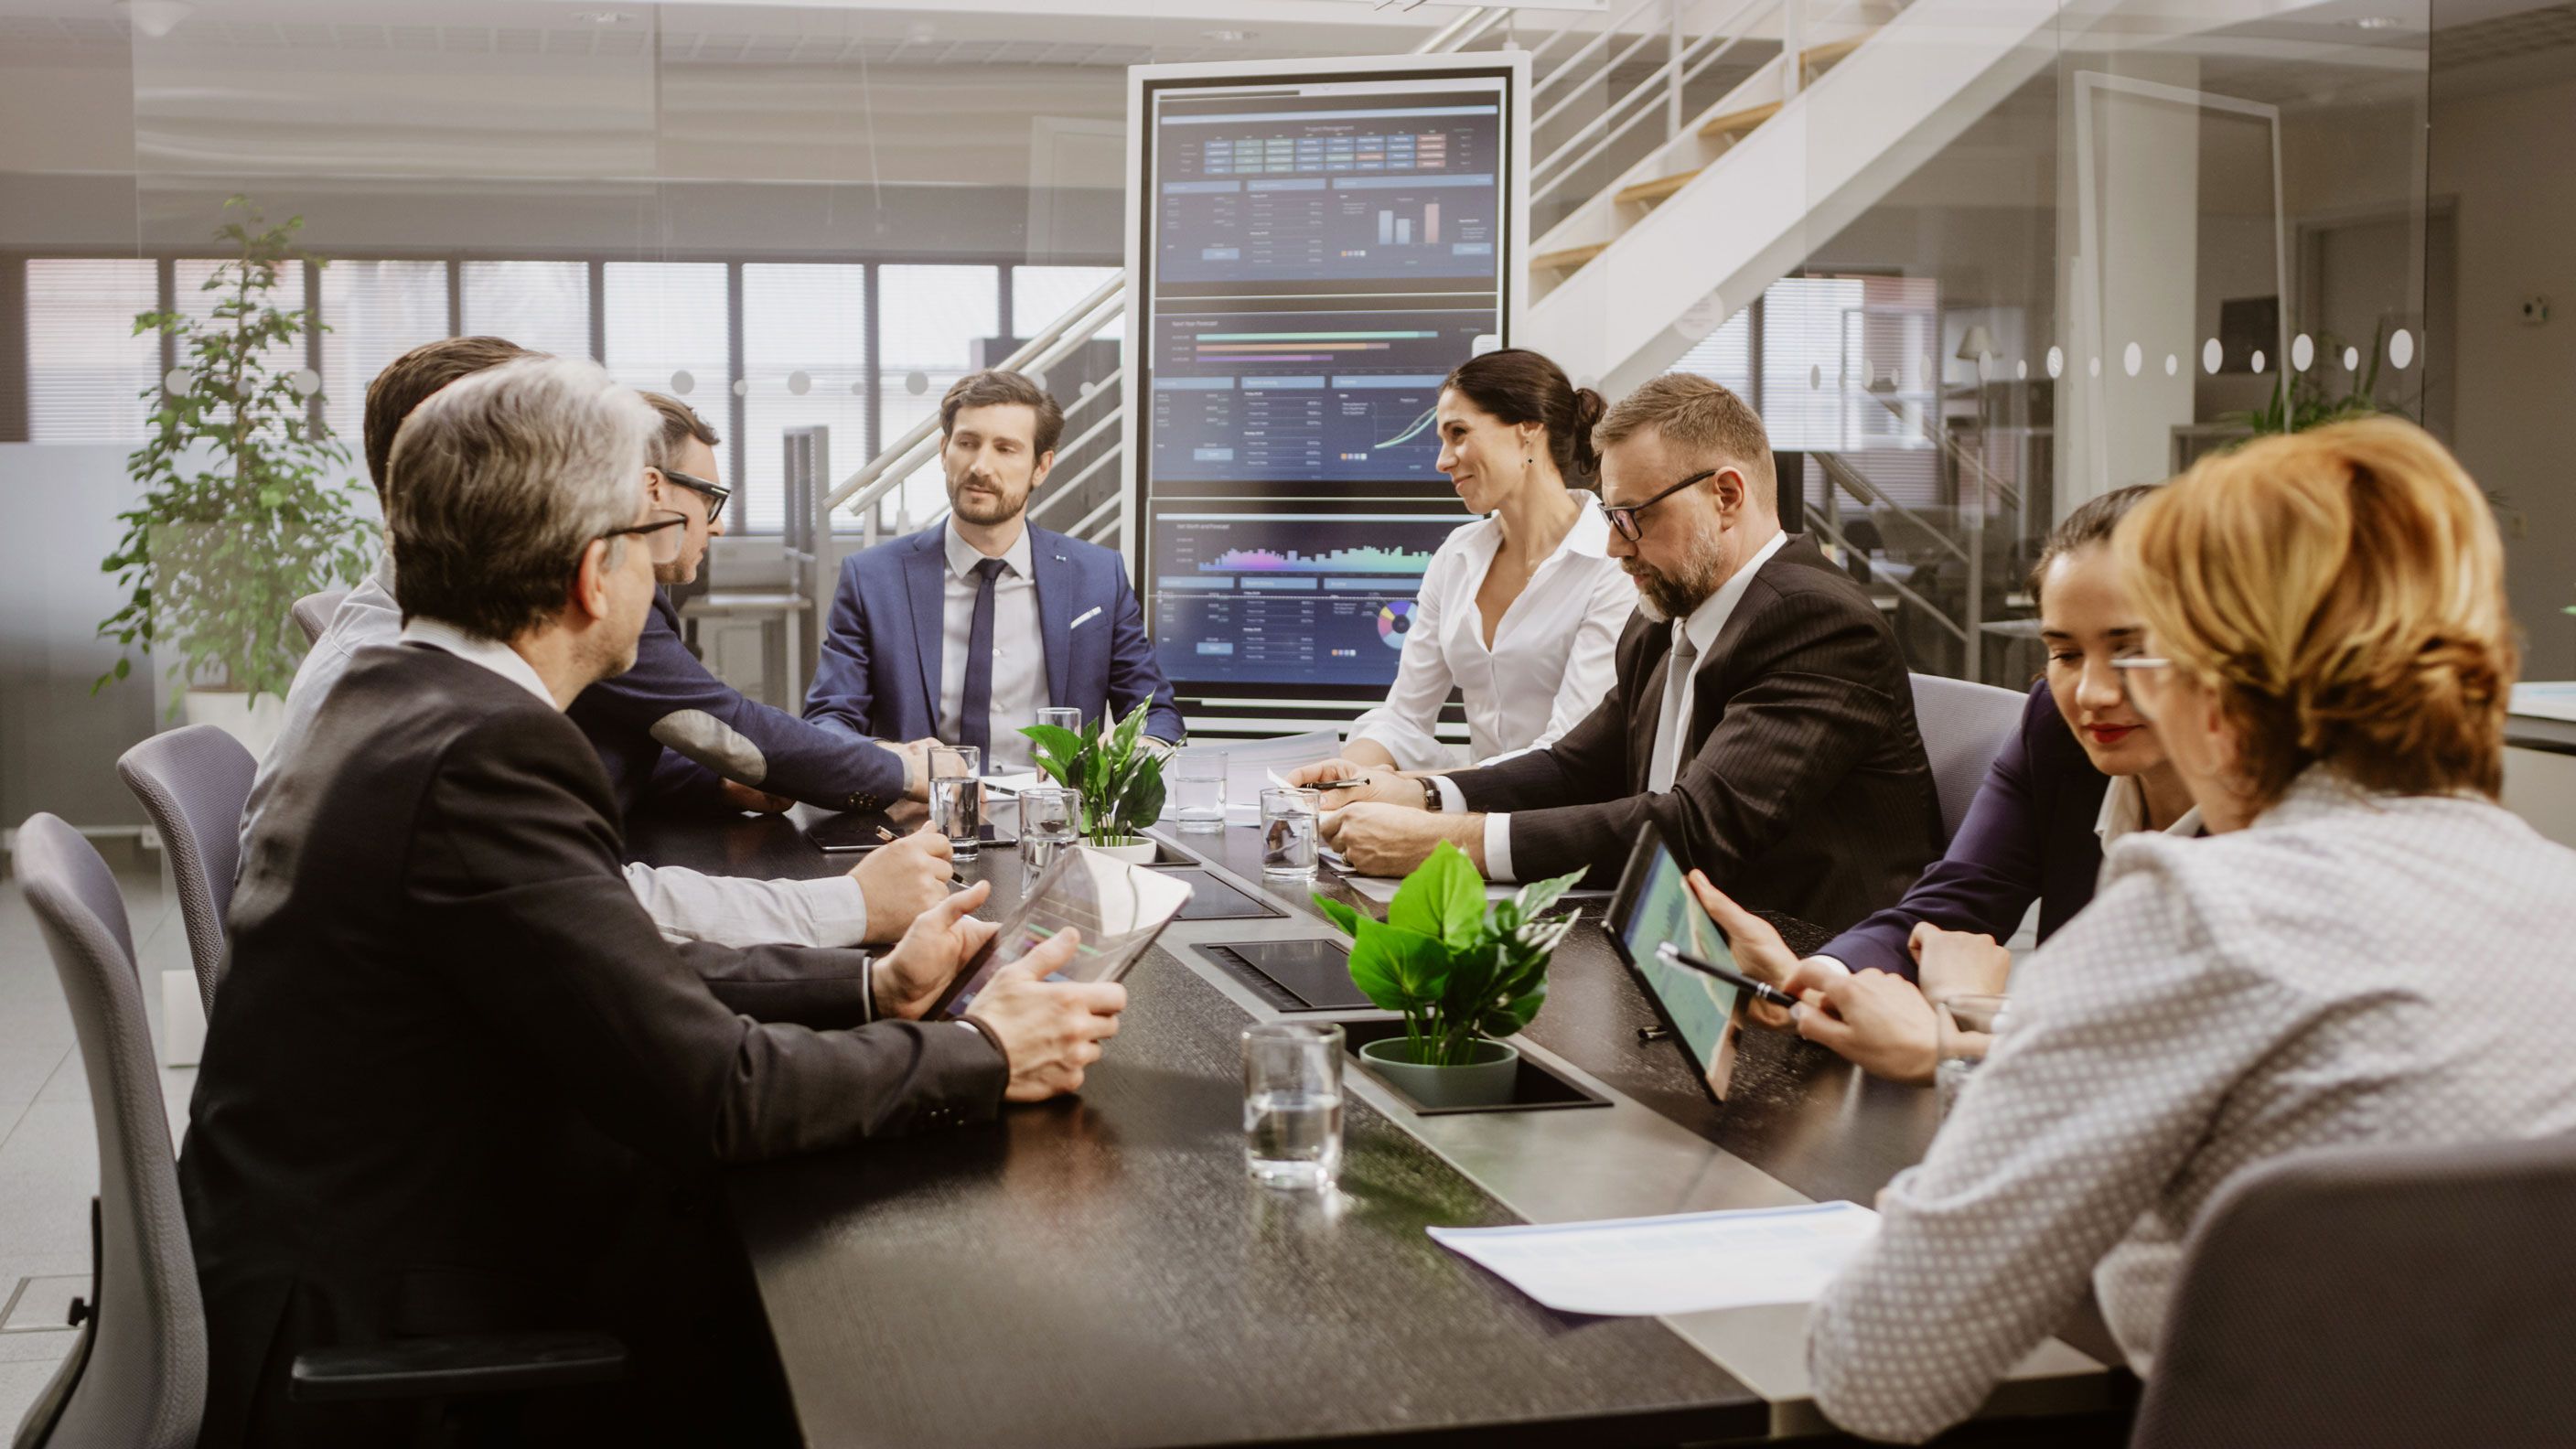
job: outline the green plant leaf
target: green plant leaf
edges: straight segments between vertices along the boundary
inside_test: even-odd
[[[1436,845],[1428,858],[1405,878],[1389,906],[1388,923],[1442,939],[1454,948],[1471,944],[1482,935],[1484,916],[1483,882],[1466,854],[1444,840]]]
[[[1319,893],[1313,893],[1311,897],[1316,906],[1345,934],[1357,937],[1360,913],[1347,904],[1328,898]]]
[[[1366,917],[1359,917],[1349,964],[1355,984],[1381,1009],[1403,1012],[1410,1018],[1420,1015],[1439,999],[1450,965],[1447,949],[1435,938],[1389,926]]]
[[[1578,871],[1561,876],[1524,885],[1514,898],[1525,921],[1534,921],[1568,891],[1580,882],[1586,872]]]

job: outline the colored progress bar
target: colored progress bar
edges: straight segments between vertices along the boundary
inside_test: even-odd
[[[1359,341],[1436,340],[1442,335],[1439,331],[1421,330],[1401,331],[1334,331],[1312,332],[1200,333],[1193,340],[1198,343],[1221,342],[1249,343],[1254,342],[1288,342],[1306,344]]]

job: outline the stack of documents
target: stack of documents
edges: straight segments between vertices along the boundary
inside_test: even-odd
[[[1648,1316],[1814,1301],[1828,1283],[1875,1235],[1879,1219],[1873,1211],[1844,1201],[1792,1207],[1481,1229],[1431,1227],[1427,1231],[1436,1240],[1501,1277],[1546,1307],[1562,1312],[1607,1316]]]

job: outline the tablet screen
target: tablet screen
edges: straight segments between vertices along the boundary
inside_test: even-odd
[[[999,925],[994,936],[964,969],[932,1015],[963,1016],[991,974],[1069,927],[1079,932],[1074,960],[1057,978],[1089,981],[1116,980],[1128,970],[1192,896],[1191,884],[1167,874],[1129,865],[1092,850],[1076,847],[1064,850]]]
[[[1739,992],[1733,985],[1687,968],[1665,964],[1658,957],[1658,947],[1669,941],[1687,953],[1721,966],[1735,965],[1724,936],[1693,898],[1683,870],[1650,825],[1636,848],[1613,904],[1612,918],[1623,958],[1654,1000],[1663,1019],[1712,1091],[1722,1095],[1732,1051]]]

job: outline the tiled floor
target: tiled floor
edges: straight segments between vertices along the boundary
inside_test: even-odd
[[[67,1007],[32,913],[13,878],[0,882],[0,1305],[19,1291],[22,1279],[37,1278],[10,1317],[11,1324],[60,1323],[69,1293],[86,1293],[90,1267],[88,1211],[99,1177],[88,1085]],[[187,970],[188,954],[176,902],[159,877],[158,856],[138,856],[128,842],[101,841],[110,862],[133,864],[119,873],[141,962],[145,999],[158,1036],[162,970]],[[76,1335],[66,1327],[0,1332],[0,1431],[12,1430],[52,1374]],[[163,1087],[175,1133],[183,1123],[194,1070],[163,1068]]]

